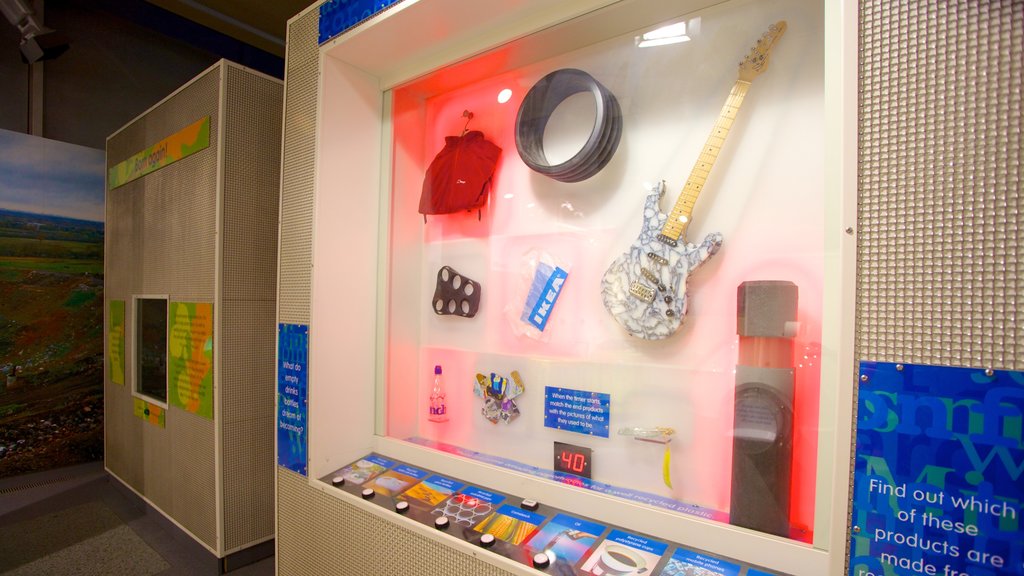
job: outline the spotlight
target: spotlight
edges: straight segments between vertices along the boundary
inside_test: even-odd
[[[50,60],[55,58],[64,53],[69,47],[69,43],[66,37],[60,33],[53,30],[22,39],[20,47],[22,58],[25,62],[30,63],[43,60]]]
[[[0,10],[12,25],[18,28],[22,36],[20,46],[22,59],[28,63],[55,58],[65,52],[69,47],[66,37],[38,23],[34,12],[21,0],[0,0]]]

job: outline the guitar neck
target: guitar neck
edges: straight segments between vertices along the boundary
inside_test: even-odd
[[[730,130],[751,83],[741,79],[735,83],[701,152],[661,232],[665,236],[673,240],[677,240],[682,237],[691,219],[692,210]]]

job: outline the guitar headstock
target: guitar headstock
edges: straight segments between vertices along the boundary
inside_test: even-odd
[[[769,28],[752,48],[750,52],[739,65],[739,80],[750,82],[764,71],[768,65],[768,57],[772,48],[785,32],[787,25],[785,21],[781,20],[773,24]]]

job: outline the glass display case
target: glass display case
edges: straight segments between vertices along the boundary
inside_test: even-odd
[[[839,340],[825,327],[836,322],[842,282],[838,250],[840,186],[828,172],[828,152],[840,146],[827,130],[826,3],[802,0],[709,2],[641,0],[602,3],[553,22],[533,23],[492,46],[476,37],[418,69],[360,67],[358,45],[376,45],[369,35],[325,44],[317,186],[338,221],[328,220],[318,204],[312,340],[319,322],[341,323],[348,314],[373,323],[372,343],[338,325],[323,329],[326,343],[312,348],[311,367],[332,384],[311,391],[311,473],[315,483],[370,451],[392,458],[631,528],[661,539],[692,543],[716,553],[750,554],[750,561],[781,570],[800,564],[824,574],[833,523],[832,476],[836,450],[845,450],[827,417],[837,396]],[[333,225],[362,227],[377,249],[330,236]],[[347,354],[371,356],[356,376],[331,355],[345,346]],[[343,169],[379,152],[371,179]],[[376,271],[358,299],[349,286],[368,282],[353,269]],[[353,404],[373,406],[372,416],[347,417]],[[341,254],[358,250],[361,264],[342,264]],[[371,376],[376,385],[368,396],[359,377]],[[378,113],[382,133],[363,139],[372,129]],[[362,217],[350,202],[374,208]],[[795,556],[773,561],[782,549]]]

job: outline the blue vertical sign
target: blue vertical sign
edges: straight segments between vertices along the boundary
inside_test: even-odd
[[[402,0],[328,0],[319,7],[319,27],[318,44],[322,44],[334,37]]]
[[[308,422],[307,417],[308,325],[279,324],[277,384],[277,461],[279,465],[307,476],[307,452]]]
[[[862,362],[860,366],[850,564],[850,576],[1001,576],[1024,575],[1024,533],[1021,515],[1024,510],[1024,373],[975,369]]]

